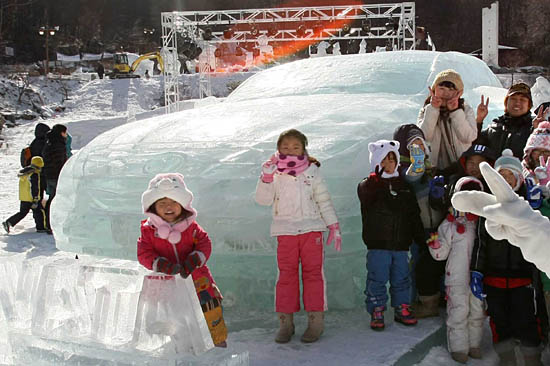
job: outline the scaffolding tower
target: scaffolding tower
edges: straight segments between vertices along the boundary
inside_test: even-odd
[[[177,109],[179,98],[178,78],[179,74],[178,45],[178,35],[187,42],[206,50],[212,45],[218,45],[226,43],[255,43],[258,37],[264,35],[272,42],[296,42],[305,41],[313,44],[322,41],[336,42],[340,40],[372,40],[377,39],[386,40],[393,50],[415,50],[415,3],[410,1],[401,3],[337,6],[227,10],[203,11],[183,11],[165,12],[161,13],[162,29],[163,57],[165,61],[164,76],[165,103],[169,114]],[[201,98],[211,95],[210,75],[212,71],[208,65],[199,65],[199,89]],[[211,57],[209,51],[207,57]]]

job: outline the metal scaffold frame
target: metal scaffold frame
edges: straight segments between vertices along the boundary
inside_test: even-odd
[[[179,101],[178,83],[179,67],[177,48],[177,34],[205,49],[210,45],[217,45],[225,43],[255,43],[258,37],[264,35],[272,42],[292,42],[303,41],[314,43],[322,41],[357,40],[370,40],[381,39],[391,43],[392,49],[405,50],[415,49],[415,2],[404,2],[402,3],[350,5],[346,6],[326,6],[310,7],[202,11],[183,11],[165,12],[161,13],[163,51],[168,57],[164,71],[165,83],[165,102],[169,113],[178,107],[170,107]],[[199,81],[200,97],[211,96],[210,75],[211,71],[208,65],[200,65],[199,70]],[[388,20],[385,26],[370,24]],[[232,28],[231,33],[227,33],[225,28]],[[362,22],[361,26],[357,27],[357,22]],[[395,26],[388,27],[388,23]]]

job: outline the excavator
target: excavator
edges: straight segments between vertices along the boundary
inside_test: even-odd
[[[112,79],[125,78],[137,78],[141,77],[137,74],[133,74],[143,60],[156,60],[159,66],[160,71],[163,72],[164,68],[163,60],[159,52],[155,51],[144,54],[139,56],[130,66],[128,60],[128,55],[125,53],[118,53],[114,54],[114,64],[112,73],[108,76]]]

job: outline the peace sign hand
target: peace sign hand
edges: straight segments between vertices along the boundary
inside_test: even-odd
[[[539,123],[543,122],[545,120],[545,116],[550,112],[550,107],[548,107],[543,110],[543,109],[544,108],[540,107],[536,116],[533,120],[532,123],[533,128],[538,128]]]
[[[540,157],[539,155],[540,166],[536,168],[535,169],[534,171],[536,176],[539,181],[539,184],[544,185],[546,185],[550,180],[550,157],[547,158],[546,162],[544,161],[544,157],[542,154]]]
[[[533,211],[528,202],[515,194],[503,177],[486,162],[482,162],[479,167],[481,172],[493,194],[477,191],[467,191],[455,193],[451,200],[455,209],[465,212],[470,212],[487,219],[485,225],[488,233],[496,240],[506,239],[512,244],[520,248],[525,259],[533,263],[541,270],[545,272],[550,272],[550,257],[548,239],[550,235],[550,223],[548,219],[541,215],[539,211]]]
[[[438,97],[435,95],[435,91],[430,87],[427,88],[429,88],[430,96],[430,102],[433,107],[439,109],[441,106],[443,102],[442,98]]]
[[[481,95],[481,102],[477,107],[476,121],[478,124],[482,124],[484,119],[485,119],[488,114],[488,110],[489,98],[488,96],[485,103],[484,96],[485,95]]]

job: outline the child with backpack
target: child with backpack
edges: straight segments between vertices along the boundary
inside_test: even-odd
[[[3,227],[8,234],[12,228],[19,222],[32,210],[37,232],[47,232],[48,228],[46,222],[46,215],[45,210],[42,204],[43,192],[41,189],[41,171],[44,164],[43,159],[39,156],[33,156],[29,165],[20,170],[18,174],[19,178],[19,190],[20,208],[19,212],[13,215],[2,223]]]
[[[148,188],[142,195],[142,203],[143,213],[149,217],[141,222],[141,234],[137,244],[137,254],[138,260],[142,265],[151,270],[169,275],[180,275],[184,278],[192,277],[196,290],[214,345],[218,347],[226,347],[227,331],[223,317],[222,304],[222,296],[206,263],[210,256],[212,249],[211,241],[207,234],[196,222],[197,211],[192,207],[193,194],[187,189],[183,175],[176,173],[157,174],[149,183]]]

